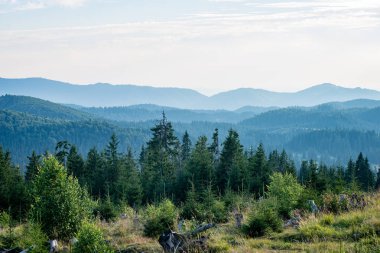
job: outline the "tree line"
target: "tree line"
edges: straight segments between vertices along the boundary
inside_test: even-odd
[[[240,142],[238,133],[230,129],[224,141],[220,143],[218,129],[215,129],[210,141],[206,136],[200,136],[193,146],[187,131],[180,140],[175,135],[173,127],[164,114],[161,120],[151,129],[152,137],[142,148],[138,159],[135,158],[131,149],[126,153],[119,153],[119,141],[116,135],[112,135],[107,146],[100,151],[95,148],[90,149],[85,158],[80,155],[76,147],[65,141],[58,142],[53,154],[56,158],[66,169],[68,174],[78,179],[80,185],[86,188],[91,196],[97,199],[104,199],[108,198],[114,203],[127,203],[134,208],[143,204],[156,202],[166,198],[172,199],[176,203],[183,203],[192,198],[201,201],[207,193],[217,196],[223,196],[229,192],[240,193],[250,193],[257,197],[265,195],[271,176],[274,172],[287,173],[297,176],[299,182],[312,191],[319,193],[328,191],[339,192],[350,189],[369,191],[379,186],[379,172],[376,176],[371,169],[368,160],[361,152],[355,161],[351,159],[346,166],[327,166],[312,160],[308,161],[303,161],[299,170],[284,150],[280,152],[276,150],[266,154],[262,143],[256,148],[244,149]],[[11,163],[11,154],[0,149],[0,209],[6,209],[12,207],[14,213],[22,214],[28,205],[27,194],[28,183],[32,181],[39,169],[43,155],[33,152],[28,158],[28,163],[24,177],[18,168]]]

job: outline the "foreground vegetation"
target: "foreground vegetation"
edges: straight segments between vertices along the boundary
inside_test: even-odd
[[[164,232],[170,230],[183,234],[192,231],[201,224],[207,223],[218,225],[200,235],[191,235],[207,242],[207,247],[190,246],[193,252],[251,252],[277,250],[356,252],[377,252],[378,248],[380,220],[379,211],[379,195],[372,194],[380,184],[380,177],[371,170],[368,160],[361,152],[355,161],[351,159],[346,166],[330,167],[311,161],[304,161],[298,171],[286,152],[273,151],[267,156],[261,143],[256,149],[243,150],[237,131],[231,130],[222,145],[219,144],[218,133],[216,129],[210,144],[205,136],[201,136],[193,148],[187,132],[179,142],[171,125],[163,114],[163,118],[152,130],[152,138],[142,150],[137,163],[131,150],[126,154],[118,153],[118,138],[113,134],[107,147],[99,153],[96,149],[90,150],[86,160],[77,152],[76,147],[65,141],[59,142],[53,154],[36,155],[33,151],[24,177],[12,163],[9,152],[0,151],[0,247],[28,249],[32,252],[47,252],[47,240],[58,239],[60,250],[78,252],[157,252],[162,251],[156,240]]]

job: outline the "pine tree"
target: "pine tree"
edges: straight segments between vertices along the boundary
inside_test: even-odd
[[[32,181],[35,176],[38,172],[38,168],[41,164],[41,160],[40,162],[41,156],[36,154],[34,150],[33,149],[31,156],[28,157],[29,162],[27,166],[26,167],[25,178],[26,182],[28,182]]]

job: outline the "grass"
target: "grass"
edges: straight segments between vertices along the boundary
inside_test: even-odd
[[[350,253],[380,253],[380,192],[371,199],[372,203],[362,210],[353,210],[349,212],[336,215],[332,214],[322,214],[316,217],[312,216],[303,219],[299,229],[291,228],[286,228],[282,233],[274,233],[258,238],[249,238],[239,229],[235,227],[233,216],[230,217],[228,222],[220,225],[203,233],[208,238],[209,252],[214,253],[224,252],[231,253],[298,252],[318,253],[323,252]],[[119,219],[115,222],[108,223],[98,220],[97,223],[102,230],[106,238],[115,249],[122,249],[126,252],[132,253],[137,252],[153,253],[162,252],[162,250],[156,239],[144,236],[142,215],[138,216],[142,219],[137,222],[133,214],[129,214],[125,219]],[[19,234],[24,225],[15,228],[15,233]],[[187,221],[186,227],[193,227],[194,225],[191,221]],[[3,230],[0,234],[4,234],[6,230]]]

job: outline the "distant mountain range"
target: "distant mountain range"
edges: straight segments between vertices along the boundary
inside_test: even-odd
[[[363,99],[380,100],[380,91],[358,88],[347,88],[341,87],[331,84],[321,84],[298,92],[290,93],[275,92],[259,89],[243,88],[220,93],[209,97],[191,89],[175,88],[158,88],[146,86],[126,85],[95,84],[87,85],[77,85],[40,78],[10,79],[0,78],[0,95],[10,94],[30,96],[64,104],[72,104],[90,107],[99,107],[126,106],[142,104],[155,104],[155,105],[188,109],[213,110],[217,109],[224,110],[236,110],[243,107],[277,107],[300,106],[313,106],[325,103],[346,101],[358,99]]]

